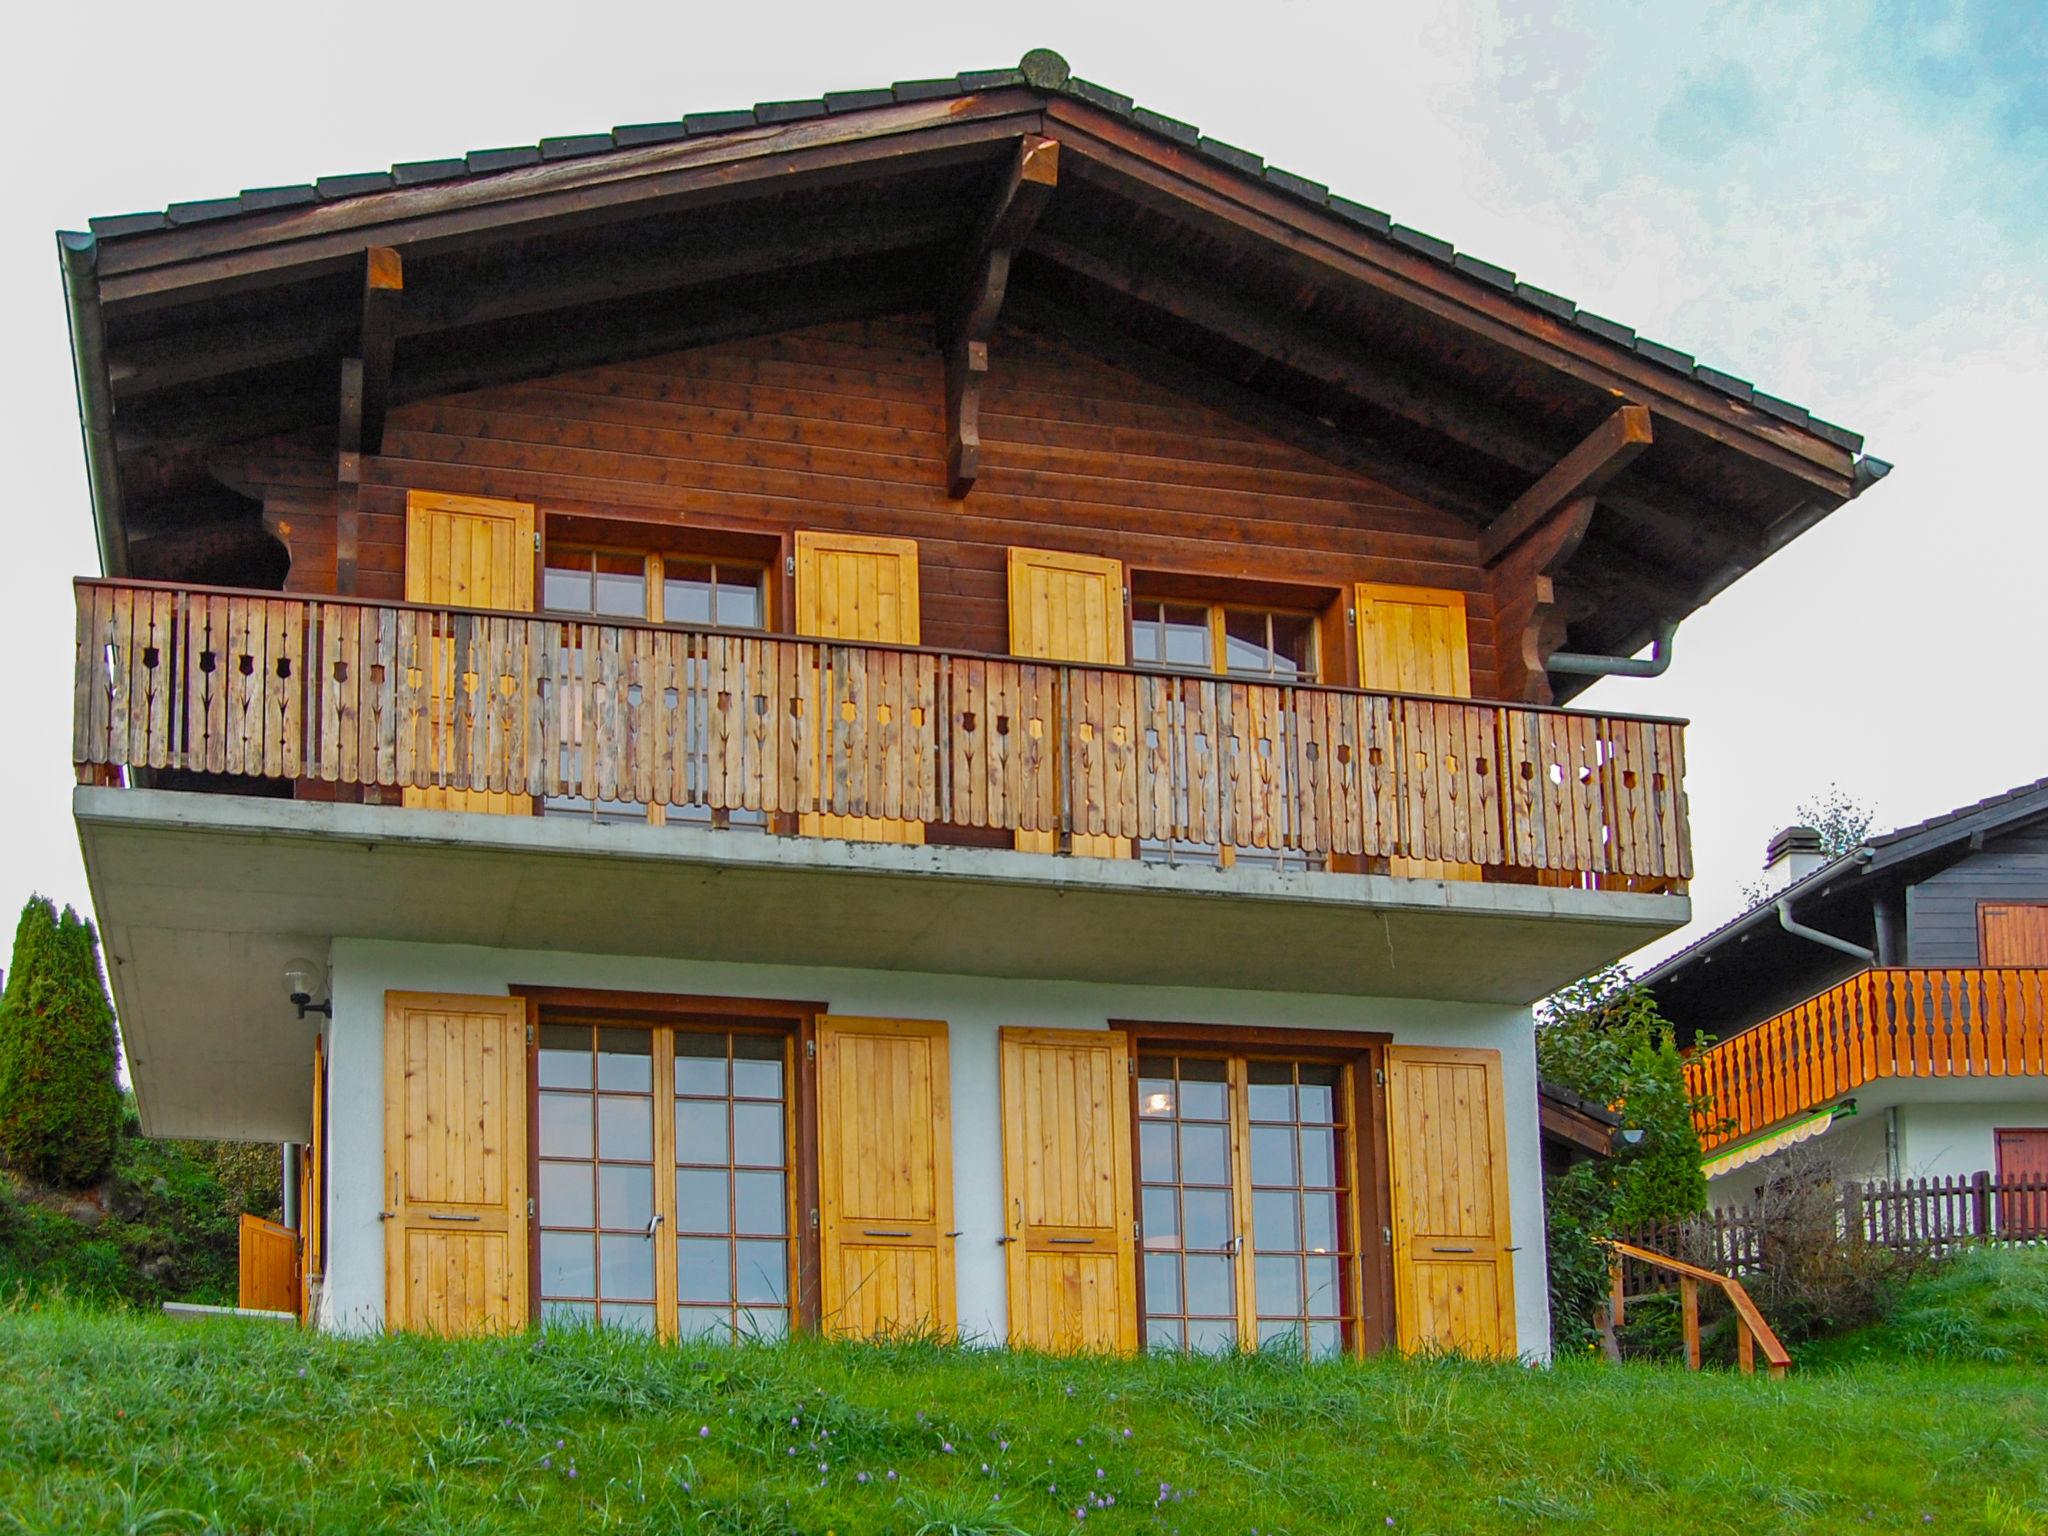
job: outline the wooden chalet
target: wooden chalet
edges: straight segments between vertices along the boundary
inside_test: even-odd
[[[1657,668],[1687,614],[1884,472],[1853,434],[1248,153],[1080,79],[1042,50],[1013,68],[626,127],[108,219],[59,237],[103,575],[77,583],[76,811],[147,1131],[303,1144],[306,1307],[324,1325],[473,1328],[577,1317],[666,1335],[930,1327],[1047,1348],[1451,1347],[1541,1354],[1546,1335],[1530,1000],[1688,920],[1683,722],[1562,707],[1595,675]]]

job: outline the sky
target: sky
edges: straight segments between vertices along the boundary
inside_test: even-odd
[[[2048,774],[2047,527],[2037,462],[2048,383],[2048,8],[2041,0],[1792,0],[1771,4],[1294,0],[1264,4],[849,4],[528,6],[363,1],[346,9],[188,3],[30,8],[12,22],[0,109],[11,161],[0,211],[0,426],[12,481],[0,578],[0,907],[38,891],[82,907],[89,898],[69,816],[71,576],[97,573],[53,233],[105,214],[706,110],[1012,64],[1033,46],[1059,50],[1079,74],[1318,181],[1863,434],[1897,472],[1688,619],[1663,679],[1602,681],[1581,705],[1686,716],[1697,868],[1694,927],[1638,956],[1638,964],[1734,914],[1770,834],[1833,784],[1893,826]]]

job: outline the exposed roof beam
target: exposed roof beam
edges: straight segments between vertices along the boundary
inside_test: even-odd
[[[381,452],[385,416],[389,403],[389,393],[404,283],[402,259],[396,249],[373,246],[366,255],[358,355],[361,362],[360,438],[355,450],[372,455]]]
[[[1479,553],[1482,564],[1492,564],[1553,513],[1584,498],[1594,497],[1650,444],[1652,437],[1651,412],[1638,404],[1624,404],[1568,453],[1480,534]]]
[[[1029,237],[1058,182],[1059,148],[1058,142],[1028,133],[1022,140],[995,199],[990,203],[943,290],[938,307],[938,342],[945,361],[948,445],[947,458],[948,496],[964,498],[978,477],[980,457],[979,417],[980,391],[988,370],[988,346],[1002,308],[1015,252]]]

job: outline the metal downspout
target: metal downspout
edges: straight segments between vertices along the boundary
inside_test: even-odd
[[[1786,932],[1855,957],[1869,965],[1876,964],[1876,954],[1870,949],[1834,935],[1798,923],[1791,916],[1789,898],[1781,898],[1774,904],[1781,926]]]
[[[1651,678],[1663,675],[1671,664],[1677,623],[1660,621],[1653,632],[1651,657],[1643,660],[1627,655],[1601,655],[1561,652],[1553,654],[1545,663],[1546,671],[1576,675]]]
[[[116,578],[127,574],[126,533],[114,437],[111,385],[107,370],[94,237],[86,233],[60,232],[57,236],[73,354],[75,386],[83,435],[89,493],[93,510],[103,575]]]

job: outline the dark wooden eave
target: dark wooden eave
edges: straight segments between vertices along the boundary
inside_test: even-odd
[[[334,431],[342,483],[350,451],[372,452],[386,405],[838,317],[926,310],[954,352],[954,492],[973,484],[972,387],[997,320],[1070,328],[1334,461],[1370,470],[1470,522],[1478,563],[1541,558],[1546,597],[1527,645],[1597,652],[1631,650],[1861,489],[1854,437],[1310,184],[1088,84],[1035,54],[1019,70],[598,136],[102,223],[100,238],[63,237],[81,403],[105,565],[126,570],[130,543],[176,533],[213,490],[208,460],[234,442],[323,425]],[[403,273],[402,290],[375,286],[379,250]],[[1019,179],[1033,155],[1058,174]]]

